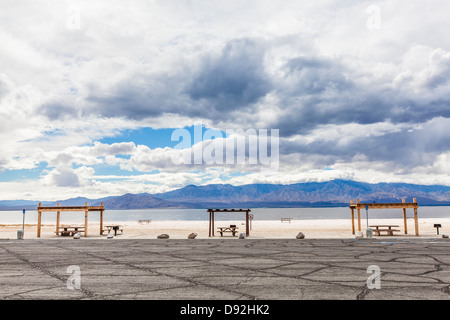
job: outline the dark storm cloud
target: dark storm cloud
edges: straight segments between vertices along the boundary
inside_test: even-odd
[[[271,82],[269,77],[265,72],[263,61],[265,52],[263,42],[250,39],[239,39],[228,42],[218,56],[211,54],[200,57],[201,62],[198,70],[188,65],[182,69],[170,74],[132,74],[128,77],[114,84],[106,91],[101,89],[95,82],[89,86],[89,92],[85,99],[90,106],[84,109],[82,113],[92,113],[107,117],[124,117],[130,119],[141,119],[161,116],[168,113],[191,117],[203,117],[212,121],[217,120],[229,113],[238,110],[251,108],[253,104],[266,95],[271,89]],[[51,112],[47,111],[49,116],[56,117]]]
[[[165,110],[168,111],[167,102],[165,97],[146,89],[142,90],[124,85],[123,87],[108,96],[95,95],[88,97],[88,101],[99,107],[97,110],[100,115],[107,117],[118,117],[122,116],[131,119],[141,119],[151,117],[160,116]]]
[[[187,86],[186,91],[190,98],[194,100],[194,103],[201,103],[217,111],[226,112],[250,106],[268,93],[271,89],[272,85],[269,77],[265,71],[263,62],[264,54],[264,47],[256,41],[251,39],[237,39],[229,42],[224,48],[220,56],[216,58],[206,58],[198,73]]]
[[[338,143],[347,136],[330,139],[315,138],[313,142],[283,142],[280,146],[280,154],[301,153],[307,155],[321,155],[330,165],[336,161],[347,162],[359,154],[365,155],[369,161],[387,161],[396,162],[398,166],[413,166],[432,163],[435,155],[448,150],[450,137],[428,125],[421,131],[408,132],[408,128],[431,121],[436,118],[450,118],[450,98],[429,94],[424,97],[408,93],[389,85],[389,80],[375,81],[375,75],[354,71],[336,58],[319,57],[310,53],[288,59],[269,74],[266,58],[273,46],[273,41],[244,38],[228,41],[218,53],[209,53],[197,58],[201,62],[196,66],[186,65],[184,69],[168,74],[151,74],[144,72],[132,73],[116,82],[106,91],[93,83],[85,99],[90,107],[82,109],[82,114],[91,113],[107,117],[123,117],[136,120],[173,114],[194,118],[198,117],[209,120],[214,124],[222,120],[245,119],[248,128],[255,128],[252,117],[258,110],[258,103],[269,93],[276,97],[278,112],[272,119],[264,119],[267,128],[279,129],[282,138],[298,135],[309,135],[325,125],[336,126],[352,124],[365,125],[376,125],[380,123],[399,125],[406,124],[402,129],[377,135],[363,134],[359,137],[352,137],[352,144]],[[429,93],[447,83],[447,59],[437,55],[434,73],[428,77],[425,86]],[[78,110],[65,105],[50,104],[41,108],[41,112],[52,119],[58,119],[65,115],[76,115]]]
[[[278,106],[281,111],[274,119],[266,119],[272,128],[279,128],[281,137],[307,133],[321,125],[330,124],[340,125],[349,123],[370,124],[389,121],[395,123],[421,123],[439,116],[450,117],[449,100],[441,97],[420,99],[379,83],[362,83],[355,73],[336,59],[303,56],[290,59],[277,70],[283,75],[275,77],[266,72],[264,58],[270,48],[270,41],[246,38],[229,41],[218,55],[210,54],[197,58],[202,60],[198,69],[188,66],[169,75],[163,74],[133,74],[115,83],[106,91],[99,88],[93,83],[85,100],[90,106],[83,109],[82,115],[92,113],[107,117],[123,117],[131,119],[142,119],[161,116],[165,114],[176,114],[189,117],[202,117],[216,123],[233,115],[247,118],[249,128],[253,126],[251,117],[258,102],[269,93],[274,94],[279,100]],[[63,114],[75,115],[79,107],[54,104],[41,107],[42,113],[52,119],[61,118]],[[447,73],[439,71],[429,78],[427,83],[430,90],[443,85],[448,81]],[[441,59],[440,65],[446,66],[448,61]]]
[[[318,58],[306,57],[297,57],[299,58],[294,58],[287,62],[284,67],[286,71],[286,78],[292,78],[296,80],[295,85],[292,89],[292,94],[303,95],[315,95],[324,93],[324,91],[330,89],[342,91],[347,91],[353,89],[354,87],[353,83],[344,77],[343,73],[344,69],[338,64],[328,60]]]
[[[277,85],[277,93],[281,98],[283,111],[272,125],[281,128],[280,135],[287,136],[302,133],[306,133],[320,125],[327,124],[342,124],[355,122],[365,124],[383,121],[387,118],[386,105],[380,93],[374,93],[372,89],[363,88],[353,79],[347,78],[348,71],[337,62],[323,59],[302,57],[292,59],[285,64],[285,76]]]
[[[38,107],[36,111],[37,114],[46,116],[50,120],[61,120],[72,117],[76,117],[80,115],[79,110],[75,106],[62,103],[53,102],[51,103],[47,103],[43,105]]]
[[[353,134],[336,134],[337,131],[330,131],[330,135],[321,135],[316,131],[317,136],[312,142],[308,140],[282,140],[280,144],[280,154],[300,153],[304,155],[319,155],[323,157],[324,164],[331,165],[337,162],[350,163],[355,161],[354,157],[361,155],[369,161],[376,161],[385,162],[390,169],[405,170],[413,171],[416,166],[432,166],[438,155],[450,149],[450,132],[447,128],[450,122],[447,118],[439,117],[429,121],[412,129],[406,128],[372,134],[357,134],[363,128],[355,126]]]
[[[351,72],[341,65],[338,61],[310,58],[295,58],[286,63],[285,67],[287,71],[283,79],[277,83],[277,93],[281,100],[281,107],[283,111],[272,123],[273,127],[280,128],[280,136],[288,136],[299,134],[305,134],[321,125],[332,124],[339,125],[351,123],[370,124],[384,122],[416,124],[425,122],[439,116],[450,117],[450,100],[440,98],[416,99],[394,89],[375,84],[361,84],[357,78],[353,79],[348,76]],[[438,78],[440,83],[445,82],[441,74]]]
[[[113,85],[107,92],[102,91],[94,84],[90,86],[89,93],[86,100],[92,107],[83,112],[94,113],[106,117],[123,117],[136,120],[160,116],[165,113],[178,113],[183,109],[179,102],[180,97],[179,93],[178,84],[183,81],[181,77],[175,76],[169,76],[162,74],[132,74],[131,76],[121,80]]]
[[[450,71],[450,55],[441,49],[437,49],[431,54],[430,59],[430,63],[433,67],[433,71],[426,84],[427,89],[435,89],[442,86],[447,85],[450,79],[449,75]]]

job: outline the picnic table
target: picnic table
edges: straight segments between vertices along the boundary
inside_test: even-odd
[[[117,231],[121,230],[120,231],[122,235],[123,233],[123,227],[119,225],[106,225],[107,230],[102,230],[102,235],[104,231],[107,231],[109,235],[112,229],[114,232],[115,237],[117,235]]]
[[[392,233],[396,231],[401,231],[397,229],[392,229],[400,227],[397,225],[372,225],[369,227],[374,228],[376,228],[372,231],[378,236],[381,236],[381,232],[386,232],[386,235],[391,236],[395,235]]]
[[[228,232],[232,233],[233,236],[235,236],[237,232],[238,227],[235,225],[231,225],[228,227],[217,227],[218,231],[222,237],[224,233]]]
[[[65,236],[72,236],[76,234],[76,233],[80,233],[84,232],[84,227],[80,226],[74,226],[65,225],[58,227],[58,231],[54,232],[58,235]]]

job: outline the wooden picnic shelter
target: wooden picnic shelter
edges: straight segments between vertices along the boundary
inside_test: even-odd
[[[403,211],[404,229],[404,233],[407,234],[407,226],[406,209],[412,208],[414,211],[415,231],[415,235],[419,237],[418,220],[418,208],[419,206],[417,202],[416,198],[414,198],[412,203],[407,203],[405,199],[402,199],[402,203],[360,203],[358,198],[355,204],[352,199],[350,205],[352,220],[352,233],[355,234],[354,210],[356,209],[357,211],[358,231],[361,231],[361,220],[360,209],[402,209]]]
[[[43,212],[57,212],[56,223],[56,234],[60,233],[59,232],[60,226],[60,213],[66,211],[70,212],[74,212],[78,211],[80,212],[85,211],[84,231],[84,236],[87,237],[88,229],[88,213],[91,211],[95,211],[100,212],[100,236],[103,231],[103,214],[104,210],[103,202],[98,206],[88,206],[88,203],[86,201],[85,206],[62,206],[58,203],[56,207],[44,206],[40,203],[37,209],[38,215],[37,237],[40,237],[41,233],[41,217]]]
[[[223,213],[228,213],[245,212],[246,214],[246,236],[247,238],[250,234],[249,229],[249,213],[252,210],[248,209],[206,209],[209,214],[209,237],[214,236],[214,215],[216,212]]]

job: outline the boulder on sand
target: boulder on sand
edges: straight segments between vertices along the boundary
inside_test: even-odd
[[[301,232],[299,232],[296,237],[296,239],[304,239],[305,237],[305,235]]]

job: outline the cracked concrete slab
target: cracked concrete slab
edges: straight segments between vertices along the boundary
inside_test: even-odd
[[[108,300],[121,299],[132,300],[251,300],[255,299],[272,300],[350,300],[429,299],[450,300],[450,241],[418,238],[406,241],[394,239],[388,241],[344,239],[251,239],[239,240],[231,239],[159,240],[147,239],[99,240],[95,239],[63,240],[13,240],[0,242],[0,299],[73,299]],[[79,266],[79,288],[69,288],[68,281],[73,280],[74,274],[67,271],[68,266]],[[367,269],[374,265],[379,268],[378,287],[371,287],[373,273]]]

